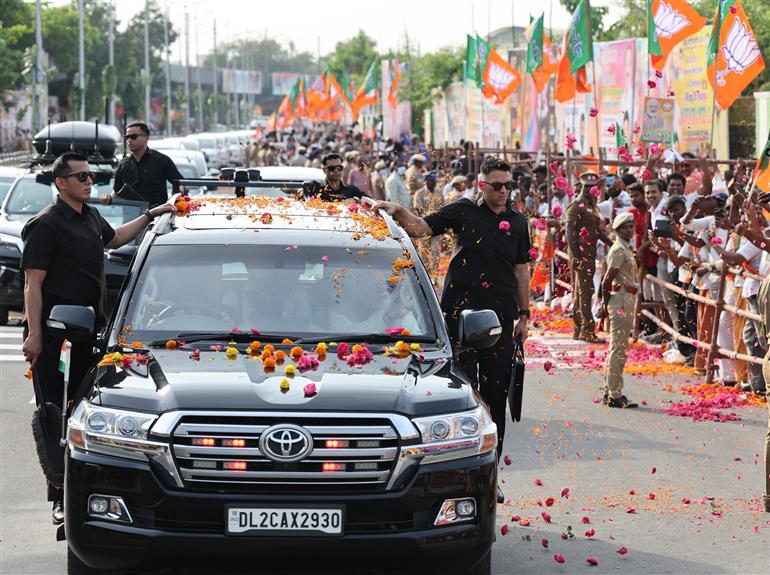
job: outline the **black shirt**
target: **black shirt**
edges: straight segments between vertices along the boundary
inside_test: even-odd
[[[516,265],[529,263],[530,240],[527,220],[524,215],[512,208],[510,202],[501,214],[495,214],[482,201],[478,204],[468,199],[462,199],[442,207],[434,213],[423,217],[435,236],[451,230],[455,233],[457,244],[445,280],[441,303],[443,311],[452,319],[457,319],[462,309],[492,309],[503,319],[514,319],[517,314],[517,292],[518,286],[514,271]]]
[[[91,306],[98,314],[102,288],[104,247],[114,238],[115,232],[96,209],[84,204],[80,214],[59,198],[56,202],[49,205],[27,222],[22,231],[23,246],[22,269],[38,269],[47,271],[42,287],[43,307],[43,319],[47,318],[52,306],[61,304]]]
[[[306,197],[317,196],[324,201],[340,201],[348,199],[360,198],[364,195],[357,187],[349,185],[342,184],[340,188],[334,189],[323,183],[312,181],[303,184],[303,195]]]
[[[149,202],[152,207],[165,203],[168,199],[166,181],[184,178],[170,158],[159,152],[148,147],[138,163],[131,153],[122,159],[115,173],[114,190],[122,199]]]

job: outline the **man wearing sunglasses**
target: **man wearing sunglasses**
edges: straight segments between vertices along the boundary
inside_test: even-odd
[[[530,237],[526,218],[511,206],[510,195],[514,186],[509,163],[495,157],[487,157],[482,164],[478,184],[482,196],[475,202],[465,198],[441,207],[438,211],[421,218],[396,203],[378,202],[374,208],[386,210],[413,237],[441,235],[450,230],[456,235],[457,246],[446,275],[441,303],[450,333],[456,338],[460,314],[463,309],[493,309],[498,315],[503,331],[497,343],[491,348],[460,353],[460,362],[466,374],[478,388],[498,428],[498,455],[502,450],[505,428],[507,391],[510,378],[514,339],[526,340],[529,314],[530,256]]]
[[[336,153],[328,153],[322,160],[322,166],[325,174],[325,178],[323,182],[319,183],[315,181],[303,184],[303,193],[306,197],[313,196],[318,196],[324,201],[337,201],[355,198],[359,198],[363,195],[360,190],[354,186],[344,184],[342,180],[342,175],[344,167],[342,157]]]
[[[115,249],[130,242],[157,216],[175,209],[171,204],[165,204],[146,211],[137,218],[113,230],[96,209],[88,205],[94,178],[86,157],[78,152],[66,152],[54,161],[52,168],[54,183],[59,193],[57,200],[30,219],[22,231],[24,247],[21,265],[25,273],[24,301],[26,328],[22,351],[32,370],[37,406],[53,403],[61,409],[63,392],[63,374],[58,370],[61,342],[44,330],[43,323],[55,305],[71,305],[90,306],[100,314],[104,293],[104,249]],[[92,344],[72,343],[69,398],[73,395],[92,362]],[[56,525],[63,521],[63,495],[61,484],[49,480],[48,497],[53,503],[53,520]],[[40,460],[63,457],[63,452],[54,454],[39,449]],[[59,423],[44,415],[46,430],[56,430]]]
[[[149,126],[142,122],[133,122],[127,126],[125,137],[127,146],[131,153],[122,159],[116,171],[112,196],[107,196],[102,200],[108,203],[110,197],[119,197],[126,200],[145,201],[149,202],[151,206],[156,206],[164,203],[168,200],[167,183],[175,179],[183,179],[182,175],[169,157],[156,150],[150,149],[148,145],[150,134]]]

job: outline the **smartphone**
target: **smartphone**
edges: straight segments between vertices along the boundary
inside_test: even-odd
[[[653,230],[653,236],[661,238],[672,238],[672,229],[670,220],[660,220],[660,219],[655,222],[655,226]]]

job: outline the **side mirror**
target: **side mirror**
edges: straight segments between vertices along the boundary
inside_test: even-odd
[[[132,258],[133,259],[137,249],[136,244],[128,244],[107,252],[107,259],[114,263],[126,266],[131,263]]]
[[[107,254],[108,261],[128,266],[136,253],[138,248],[135,244],[128,244],[115,249],[109,250]]]
[[[46,324],[52,334],[58,339],[66,339],[73,343],[84,342],[88,342],[94,338],[95,315],[94,309],[90,307],[69,305],[57,305],[52,309]]]
[[[458,340],[462,347],[470,347],[480,349],[491,347],[498,341],[502,332],[502,328],[496,313],[492,310],[463,310],[460,315]]]

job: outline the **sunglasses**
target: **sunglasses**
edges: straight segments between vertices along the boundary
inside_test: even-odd
[[[144,137],[146,135],[144,134],[129,134],[125,135],[125,137],[126,140],[130,140],[132,141],[140,137]]]
[[[497,182],[491,183],[493,182],[480,181],[479,184],[492,187],[496,191],[500,191],[504,187],[507,191],[513,190],[514,186],[514,181],[510,180],[506,182]]]
[[[344,170],[342,165],[337,165],[335,166],[326,166],[325,169],[331,172],[335,172]]]
[[[89,179],[93,182],[95,180],[95,176],[93,172],[87,171],[80,171],[82,172],[71,173],[63,178],[66,179],[72,177],[76,177],[79,182],[84,183]]]

